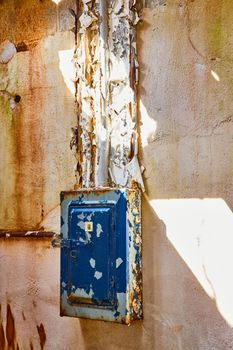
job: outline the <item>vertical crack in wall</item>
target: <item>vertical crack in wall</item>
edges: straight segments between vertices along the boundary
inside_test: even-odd
[[[125,186],[132,187],[136,182],[144,190],[140,168],[137,157],[138,139],[137,95],[138,69],[135,26],[139,20],[138,11],[140,10],[139,2],[132,0],[106,0],[94,1],[83,0],[77,7],[76,22],[76,45],[74,59],[76,70],[76,97],[78,121],[72,140],[72,147],[76,145],[77,171],[77,187],[82,188],[108,186]]]

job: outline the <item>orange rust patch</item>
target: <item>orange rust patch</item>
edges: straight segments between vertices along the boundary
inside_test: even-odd
[[[3,326],[2,322],[1,309],[1,303],[0,306],[0,349],[4,349],[5,345],[5,335]]]
[[[4,349],[5,347],[5,337],[3,325],[1,320],[0,325],[0,349]]]
[[[37,330],[39,335],[41,348],[43,350],[46,340],[46,335],[44,327],[42,323],[39,325],[41,326],[37,326]]]
[[[120,188],[110,187],[94,187],[92,188],[83,188],[75,190],[67,191],[62,192],[64,196],[64,198],[71,197],[75,197],[78,195],[84,194],[88,194],[95,193],[97,196],[110,191],[118,191],[119,189]]]
[[[91,170],[90,179],[92,186],[95,186],[95,169],[96,155],[96,151],[95,138],[96,140],[95,131],[96,126],[95,124],[95,120],[93,117],[91,120],[90,127],[90,131],[89,136],[91,144]]]
[[[36,0],[15,1],[13,0],[4,0],[6,1],[1,1],[0,14],[1,21],[0,26],[0,41],[8,39],[16,43],[24,41],[28,45],[32,44],[36,42],[44,36],[55,32],[56,28],[57,5],[51,1],[47,1],[43,2]]]
[[[16,334],[15,329],[15,323],[14,318],[12,313],[11,308],[9,304],[7,304],[7,313],[6,330],[6,336],[9,348],[14,350],[15,348],[14,343],[15,345],[15,338]]]

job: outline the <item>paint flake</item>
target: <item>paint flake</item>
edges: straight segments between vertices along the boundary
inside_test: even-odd
[[[95,213],[92,213],[88,215],[87,218],[88,221],[91,221],[92,217],[94,214]]]
[[[102,232],[103,232],[101,224],[98,223],[97,225],[96,234],[98,238],[99,238]]]
[[[98,280],[101,278],[103,274],[101,273],[103,272],[95,271],[94,277]]]
[[[89,293],[84,290],[86,289],[81,288],[77,288],[75,291],[75,295],[80,296],[78,297],[88,298],[92,298],[94,294],[93,290],[91,288]]]
[[[84,213],[82,213],[78,215],[77,218],[81,220],[83,220],[85,217]]]
[[[122,257],[121,259],[120,257],[116,259],[116,268],[118,268],[123,262]]]
[[[89,261],[90,264],[92,268],[95,268],[96,263],[95,259],[91,258]]]
[[[85,230],[85,222],[84,221],[80,221],[77,223],[77,227],[78,225],[81,229]]]
[[[139,183],[142,189],[144,188],[138,168],[137,151],[137,131],[139,127],[137,113],[137,98],[138,68],[135,25],[140,20],[136,9],[135,2],[131,3],[123,0],[101,2],[90,0],[82,0],[81,11],[79,19],[80,30],[74,57],[74,62],[76,69],[76,77],[79,81],[76,93],[78,105],[79,127],[75,135],[76,145],[77,170],[76,174],[77,184],[81,187],[90,187],[107,186],[110,179],[113,184],[124,187],[130,186],[135,182]],[[111,128],[115,123],[117,128]],[[129,157],[130,153],[136,159]],[[132,132],[135,132],[135,139]],[[106,48],[108,53],[106,56]]]

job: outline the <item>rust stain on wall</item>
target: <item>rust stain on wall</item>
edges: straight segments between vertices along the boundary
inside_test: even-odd
[[[7,310],[6,327],[6,337],[9,349],[15,349],[15,342],[16,334],[15,325],[15,321],[12,313],[11,308],[9,304],[7,304]]]
[[[38,326],[37,325],[37,329],[39,336],[41,349],[43,350],[46,340],[46,335],[44,327],[42,323]]]
[[[2,0],[0,7],[0,15],[2,19],[0,26],[0,81],[1,137],[2,141],[0,156],[2,160],[1,180],[4,184],[3,199],[1,206],[1,221],[3,229],[20,229],[25,230],[39,229],[38,224],[52,207],[58,204],[58,198],[61,187],[70,187],[75,181],[65,180],[64,172],[68,171],[69,163],[73,168],[73,163],[70,155],[65,156],[64,145],[69,142],[68,133],[74,119],[74,97],[67,87],[61,67],[61,54],[73,48],[74,42],[74,36],[72,32],[73,18],[69,11],[69,7],[76,2],[72,0],[61,0],[58,5],[53,0],[27,0],[19,3],[12,0]],[[3,60],[2,49],[4,43],[10,45],[15,52],[11,59]],[[51,174],[56,171],[56,177],[53,195],[48,198],[47,193],[48,184],[51,180]],[[61,150],[58,157],[56,153],[56,142]],[[59,128],[63,128],[66,132],[59,133]],[[59,123],[55,122],[59,113],[59,119]],[[54,157],[49,156],[53,151]],[[69,119],[64,115],[68,113]],[[70,177],[74,177],[74,171]],[[33,196],[33,202],[29,201]],[[50,169],[55,167],[55,171]]]
[[[0,349],[4,349],[5,345],[5,337],[3,325],[1,320],[0,325]]]
[[[43,2],[36,0],[15,1],[13,0],[2,0],[0,8],[0,16],[1,20],[0,27],[0,42],[6,39],[12,40],[15,44],[25,42],[29,46],[34,46],[41,38],[47,34],[53,34],[56,30],[57,8],[55,3],[47,0]]]
[[[1,303],[0,305],[0,349],[4,350],[3,349],[5,348],[5,335],[3,326],[3,322],[1,312]]]
[[[25,322],[26,318],[24,312],[22,310],[22,317]]]

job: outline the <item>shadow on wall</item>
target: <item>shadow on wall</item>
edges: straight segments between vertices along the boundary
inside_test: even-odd
[[[216,302],[210,298],[168,238],[166,227],[163,221],[159,219],[154,210],[144,197],[142,206],[143,214],[143,298],[144,320],[133,324],[129,327],[100,321],[80,320],[85,349],[91,350],[102,349],[157,349],[161,350],[180,349],[196,350],[201,349],[231,349],[233,345],[233,331],[217,310]]]
[[[203,11],[200,20],[205,20],[204,25],[193,33],[189,21],[195,21],[187,15],[187,4],[169,1],[165,5],[144,11],[142,27],[139,32],[140,59],[141,63],[140,107],[142,120],[142,161],[146,168],[144,176],[148,195],[143,203],[143,244],[144,318],[143,324],[134,326],[138,333],[134,346],[139,349],[147,348],[152,349],[233,349],[233,304],[232,300],[233,282],[231,277],[233,236],[232,192],[233,156],[226,151],[232,145],[231,90],[224,69],[231,70],[231,63],[226,61],[221,65],[219,60],[213,59],[211,65],[221,72],[221,80],[213,76],[210,67],[194,49],[188,36],[193,35],[200,46],[210,57],[214,57],[209,47],[210,28],[227,11],[220,6],[218,17],[215,16],[214,5],[220,4],[218,0],[210,6],[199,1],[191,4],[191,10],[194,15]],[[225,36],[225,46],[222,51],[230,49]],[[133,334],[129,329],[128,345]]]

